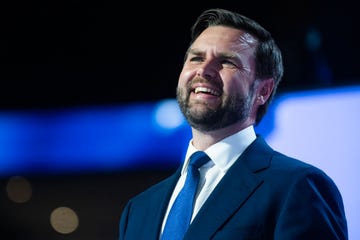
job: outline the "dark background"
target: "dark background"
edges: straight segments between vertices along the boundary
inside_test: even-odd
[[[189,39],[189,30],[197,15],[207,7],[220,7],[232,9],[255,19],[272,33],[284,54],[285,74],[279,90],[288,91],[360,84],[359,57],[359,13],[354,1],[284,1],[220,1],[219,5],[209,1],[203,2],[168,1],[161,3],[152,2],[98,1],[75,0],[71,1],[34,1],[2,3],[0,9],[1,34],[0,43],[0,111],[19,109],[31,109],[97,105],[120,104],[137,101],[152,101],[175,97],[175,89],[183,58]],[[7,178],[2,179],[0,186],[2,190],[0,194],[1,226],[4,239],[68,239],[105,240],[116,239],[119,218],[123,205],[129,197],[170,174],[172,170],[153,170],[145,171],[101,173],[87,175],[43,176],[27,176],[33,186],[33,196],[30,202],[22,204],[13,203],[5,196]],[[80,219],[80,228],[70,235],[61,235],[52,230],[49,223],[49,212],[61,204],[76,209]],[[307,42],[309,38],[320,40],[315,47]]]
[[[299,1],[222,1],[219,5],[206,0],[206,5],[200,2],[168,1],[163,3],[149,2],[93,1],[75,0],[73,1],[56,1],[38,2],[30,1],[5,3],[1,8],[1,43],[0,47],[1,61],[0,79],[2,84],[0,90],[0,108],[54,107],[79,105],[123,103],[123,102],[156,100],[175,96],[175,87],[189,39],[189,30],[197,15],[204,9],[210,7],[222,7],[235,10],[257,20],[273,34],[283,52],[286,72],[280,89],[287,90],[326,87],[359,83],[359,16],[355,3],[348,0],[340,1],[311,0]],[[312,36],[317,36],[320,41],[316,49],[311,50],[306,40]]]

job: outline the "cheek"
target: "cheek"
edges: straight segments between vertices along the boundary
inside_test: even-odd
[[[189,82],[194,76],[194,71],[189,70],[185,68],[184,67],[180,73],[178,83],[179,86],[183,86],[187,84],[187,82]]]
[[[248,84],[244,83],[246,82],[236,81],[227,81],[229,82],[224,82],[224,91],[228,93],[229,95],[236,96],[236,95],[241,96],[246,96],[248,91]]]

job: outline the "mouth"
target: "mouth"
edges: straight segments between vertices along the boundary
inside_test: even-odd
[[[216,90],[205,87],[197,87],[193,90],[195,94],[201,93],[208,94],[215,96],[220,96],[220,92],[216,91]]]

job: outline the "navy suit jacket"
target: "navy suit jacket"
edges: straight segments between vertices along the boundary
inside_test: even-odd
[[[273,150],[260,136],[252,143],[231,167],[197,214],[185,235],[184,240],[206,240],[210,239],[233,240],[251,239],[302,240],[317,240],[348,239],[347,226],[342,197],[336,185],[324,172],[313,166],[286,156]],[[131,199],[124,208],[120,221],[119,240],[153,240],[158,239],[167,205],[180,174],[181,166],[173,175],[153,186]]]

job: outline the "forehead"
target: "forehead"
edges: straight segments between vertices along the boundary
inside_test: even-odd
[[[202,47],[211,48],[216,48],[221,51],[223,49],[236,51],[255,48],[258,42],[256,38],[250,34],[246,32],[239,29],[234,28],[225,26],[212,26],[205,29],[192,44],[192,48],[202,49]]]

